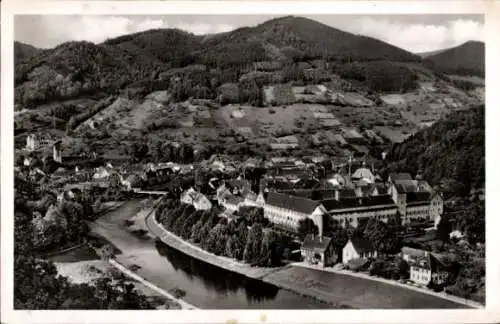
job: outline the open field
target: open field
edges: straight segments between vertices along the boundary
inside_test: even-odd
[[[376,126],[375,129],[378,132],[384,137],[388,139],[392,142],[394,143],[398,143],[402,142],[411,135],[409,134],[411,133],[404,134],[402,130],[397,128],[392,127],[380,126]]]

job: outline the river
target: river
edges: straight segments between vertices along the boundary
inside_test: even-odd
[[[141,202],[134,200],[126,203],[116,210],[112,211],[91,224],[92,231],[105,237],[122,251],[117,257],[117,261],[127,266],[136,265],[140,266],[137,273],[159,287],[168,290],[177,288],[186,292],[184,300],[189,303],[204,309],[322,309],[331,308],[331,306],[309,298],[281,289],[274,285],[240,275],[211,265],[186,255],[161,243],[148,239],[141,239],[132,234],[124,225],[125,220],[131,218],[138,210]]]

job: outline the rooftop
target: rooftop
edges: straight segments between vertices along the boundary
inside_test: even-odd
[[[403,180],[412,180],[412,178],[410,174],[408,173],[391,173],[390,172],[389,177],[393,182]]]
[[[308,234],[305,238],[302,247],[306,249],[317,250],[322,251],[326,250],[332,239],[329,237],[324,236],[322,237],[318,235]]]
[[[358,253],[362,253],[375,251],[375,249],[372,242],[369,240],[365,238],[358,236],[352,236],[350,240],[354,248]]]
[[[421,203],[428,202],[431,198],[431,193],[427,192],[407,192],[406,195],[406,201],[408,204],[411,203]]]
[[[277,207],[294,211],[305,214],[310,214],[319,206],[319,202],[304,198],[273,192],[269,192],[266,200],[266,204]]]
[[[369,207],[386,206],[391,206],[396,208],[396,206],[390,195],[377,195],[379,196],[374,196],[353,198],[341,199],[337,201],[336,199],[323,200],[322,203],[326,210],[330,212],[337,210],[355,208]]]

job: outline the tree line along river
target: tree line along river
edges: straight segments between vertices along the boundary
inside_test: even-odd
[[[211,265],[182,253],[160,242],[149,239],[141,239],[132,234],[124,225],[126,219],[130,219],[139,209],[140,201],[133,200],[101,217],[91,226],[92,232],[103,236],[118,248],[122,252],[116,256],[117,261],[127,266],[136,265],[140,266],[136,273],[161,288],[167,290],[177,288],[187,292],[183,299],[187,302],[203,309],[323,309],[332,308],[328,304],[281,289],[274,285],[254,279]]]
[[[335,274],[298,267],[292,267],[266,276],[264,280],[251,279],[237,273],[215,266],[183,253],[147,236],[135,236],[124,223],[138,213],[141,203],[138,199],[125,202],[121,207],[106,214],[90,224],[92,232],[104,237],[122,252],[116,255],[117,261],[129,269],[133,267],[137,269],[136,273],[163,290],[181,289],[187,294],[182,298],[188,303],[203,309],[327,309],[342,307],[333,305],[350,305],[345,308],[423,308],[464,308],[464,306],[438,297],[383,283],[341,274]],[[306,297],[278,287],[277,285],[295,290],[306,291],[310,295],[326,300],[330,300],[332,304],[323,303],[315,298]]]

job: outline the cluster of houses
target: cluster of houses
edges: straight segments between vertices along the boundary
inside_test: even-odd
[[[258,192],[252,191],[251,182],[241,178],[223,181],[217,187],[214,197],[206,197],[202,193],[191,188],[182,194],[181,201],[191,204],[197,209],[210,209],[215,202],[224,208],[223,216],[230,218],[239,212],[241,207],[250,206],[263,208],[264,216],[276,227],[296,234],[301,220],[310,219],[318,228],[318,235],[307,235],[302,245],[301,252],[305,262],[329,266],[337,261],[337,253],[334,249],[332,239],[323,235],[323,223],[325,216],[335,219],[343,226],[357,227],[361,220],[372,218],[385,222],[399,214],[403,225],[410,225],[414,222],[426,224],[430,227],[436,227],[443,212],[443,199],[430,185],[419,176],[414,179],[408,173],[392,173],[384,183],[369,169],[362,165],[351,175],[342,175],[338,173],[322,181],[314,178],[291,180],[271,174],[264,177],[260,180]],[[414,258],[411,253],[404,250],[406,257],[416,261],[412,261],[411,279],[422,284],[430,278],[434,280],[445,280],[436,273],[439,262],[435,256],[426,252],[424,258]],[[345,263],[360,259],[372,259],[377,257],[377,252],[374,246],[369,240],[362,238],[351,238],[343,249],[341,259]]]
[[[249,206],[262,208],[267,219],[276,227],[297,234],[301,220],[309,219],[318,227],[318,234],[306,236],[301,249],[302,256],[306,262],[327,266],[331,265],[337,260],[332,239],[323,235],[324,221],[325,217],[331,217],[344,227],[351,226],[356,228],[360,222],[371,218],[386,222],[399,215],[402,225],[410,225],[415,222],[425,223],[431,227],[436,227],[443,212],[443,198],[425,181],[419,175],[413,179],[409,173],[392,173],[385,181],[364,163],[351,172],[352,158],[347,161],[336,161],[314,156],[301,158],[276,157],[265,161],[254,158],[250,158],[242,163],[237,163],[228,157],[215,155],[196,166],[171,163],[148,164],[136,170],[116,169],[109,165],[85,171],[76,169],[72,176],[84,184],[94,184],[102,183],[106,186],[120,186],[130,191],[136,189],[150,177],[161,179],[172,174],[191,174],[200,169],[233,174],[242,168],[265,168],[265,174],[258,183],[258,188],[252,189],[252,182],[241,176],[235,179],[223,180],[213,178],[208,181],[208,186],[213,189],[211,193],[202,192],[195,186],[183,191],[180,196],[180,202],[192,205],[198,210],[209,210],[216,204],[223,207],[223,217],[233,218],[243,206]],[[411,264],[411,280],[422,283],[432,280],[445,280],[438,270],[440,262],[433,254],[406,249],[401,252]],[[371,242],[362,238],[353,238],[344,246],[341,258],[344,263],[359,259],[376,258],[377,252]],[[54,161],[62,161],[60,142],[55,142],[53,146]],[[32,150],[40,146],[34,137],[28,137],[27,148]],[[50,176],[58,178],[58,171]],[[60,176],[68,182],[68,177]]]

